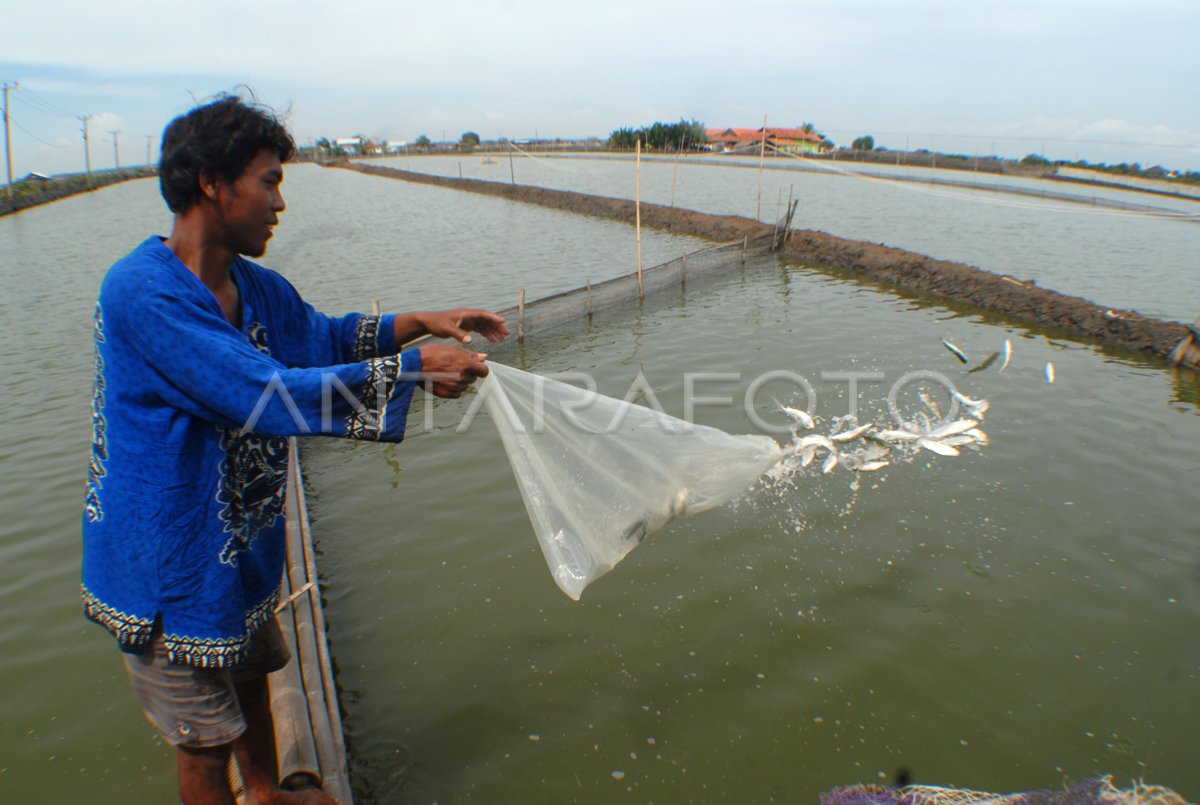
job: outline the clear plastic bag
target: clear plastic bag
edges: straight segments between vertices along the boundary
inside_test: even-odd
[[[710,509],[737,496],[782,458],[782,450],[772,438],[759,435],[735,436],[714,428],[695,425],[655,410],[490,361],[490,372],[478,388],[502,438],[537,537],[556,583],[572,599],[578,600],[585,587],[619,563],[645,537],[679,516]]]

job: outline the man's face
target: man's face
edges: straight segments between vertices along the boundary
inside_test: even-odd
[[[276,153],[266,148],[258,153],[234,183],[220,186],[218,213],[224,245],[234,253],[259,258],[266,252],[267,241],[272,237],[272,229],[278,222],[278,214],[286,208],[279,188],[283,178],[282,166]]]

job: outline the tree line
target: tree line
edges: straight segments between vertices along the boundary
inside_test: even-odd
[[[608,138],[608,148],[633,150],[640,139],[644,148],[668,151],[691,149],[708,142],[704,122],[682,119],[677,123],[668,123],[658,122],[638,128],[625,127],[614,130]]]

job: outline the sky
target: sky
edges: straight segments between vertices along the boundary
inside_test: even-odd
[[[361,134],[387,141],[454,140],[469,130],[489,139],[606,137],[615,129],[688,119],[716,128],[813,125],[840,146],[869,133],[881,147],[1020,158],[1033,152],[1052,158],[1200,170],[1200,3],[1195,0],[954,0],[725,0],[588,0],[333,4],[306,0],[107,0],[41,0],[7,4],[0,39],[0,81],[10,86],[12,174],[80,172],[86,163],[81,117],[88,115],[91,164],[95,170],[156,162],[160,134],[168,120],[220,92],[246,87],[283,117],[300,144]]]

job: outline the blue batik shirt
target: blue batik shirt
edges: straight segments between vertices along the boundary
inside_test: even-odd
[[[110,269],[103,283],[95,313],[95,383],[92,404],[92,445],[83,522],[83,599],[87,616],[107,628],[126,652],[146,648],[158,624],[171,661],[207,668],[229,667],[242,659],[251,634],[274,613],[285,556],[284,501],[289,435],[320,434],[377,441],[400,442],[420,366],[419,350],[397,353],[392,316],[327,316],[313,309],[282,276],[238,256],[231,272],[241,295],[243,330],[231,326],[214,295],[159,237],[151,237]]]

